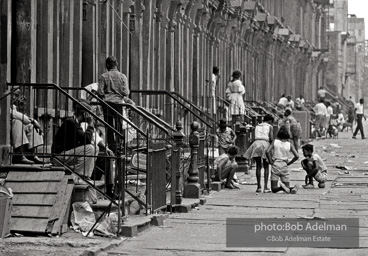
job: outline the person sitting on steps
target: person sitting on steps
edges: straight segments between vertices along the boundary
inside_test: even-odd
[[[85,179],[89,180],[94,169],[95,161],[99,151],[99,148],[91,144],[92,142],[95,130],[93,120],[89,113],[85,110],[87,109],[92,112],[91,106],[85,102],[79,102],[75,107],[75,111],[74,116],[66,119],[62,124],[55,135],[52,147],[52,153],[57,158],[53,159],[53,164],[60,165],[60,164],[56,159],[73,169],[78,175],[74,176],[74,180],[76,184],[84,183],[80,179],[79,175]],[[81,126],[81,122],[87,122],[87,127],[84,132]]]
[[[25,101],[25,97],[20,95],[20,90],[18,89],[13,93],[12,98],[12,104],[10,108],[11,128],[11,136],[14,155],[12,158],[12,164],[41,164],[44,162],[34,155],[36,148],[44,144],[43,139],[43,133],[40,125],[35,119],[31,118],[24,114],[20,112],[24,105]]]
[[[225,153],[219,156],[214,162],[214,163],[216,167],[215,179],[216,181],[225,182],[225,178],[226,179],[225,188],[232,189],[239,189],[234,183],[233,178],[238,166],[237,161],[236,163],[235,158],[238,153],[238,148],[235,146],[231,146],[230,148],[229,146],[227,153]]]

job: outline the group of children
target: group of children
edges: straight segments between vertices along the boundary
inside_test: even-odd
[[[243,157],[249,160],[253,160],[256,165],[257,188],[256,193],[262,192],[261,179],[261,170],[263,165],[264,171],[264,193],[276,193],[280,191],[293,194],[297,193],[299,186],[297,185],[290,187],[290,173],[289,166],[298,160],[299,156],[297,151],[290,141],[290,134],[286,126],[281,126],[278,131],[277,138],[273,139],[273,126],[274,118],[270,115],[266,115],[261,123],[255,127],[255,140],[245,153]],[[226,179],[225,187],[231,189],[238,188],[233,178],[238,166],[235,159],[238,153],[238,148],[234,146],[236,138],[234,131],[230,128],[226,126],[226,121],[221,120],[220,126],[217,130],[217,135],[219,139],[219,149],[220,155],[215,161],[216,170],[215,179],[222,182]],[[327,177],[327,170],[323,161],[319,155],[314,153],[313,145],[307,144],[302,147],[304,158],[301,163],[302,167],[306,172],[304,189],[314,188],[313,180],[315,179],[318,183],[318,188],[324,188]],[[271,173],[271,190],[268,186],[269,168],[270,164],[272,166]]]

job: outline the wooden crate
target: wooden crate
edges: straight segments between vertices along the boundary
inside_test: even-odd
[[[23,232],[56,234],[60,234],[66,232],[70,209],[71,198],[73,190],[74,184],[72,176],[59,168],[47,168],[47,169],[24,166],[24,168],[9,169],[5,185],[12,189],[14,194],[13,201],[13,206],[11,212],[10,227],[10,231],[19,233]]]
[[[11,213],[12,205],[12,199],[10,198],[0,198],[0,238],[4,238],[10,231],[9,225]]]

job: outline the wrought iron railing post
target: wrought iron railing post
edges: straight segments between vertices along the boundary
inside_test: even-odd
[[[182,146],[183,144],[184,134],[182,131],[182,125],[181,121],[178,120],[176,123],[176,131],[172,133],[172,135],[174,142],[174,147],[172,151],[172,164],[171,175],[172,179],[171,194],[171,204],[181,204],[183,195],[182,194],[183,187],[182,169],[180,168],[181,160]]]
[[[198,122],[194,121],[191,125],[191,131],[192,131],[189,137],[189,142],[191,149],[191,155],[190,164],[188,172],[188,176],[187,180],[188,182],[185,187],[184,193],[184,197],[189,198],[199,198],[200,196],[200,192],[201,190],[199,182],[198,159],[198,152],[200,136],[198,132],[199,125]]]

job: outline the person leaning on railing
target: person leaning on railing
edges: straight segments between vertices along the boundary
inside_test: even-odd
[[[16,90],[12,96],[12,103],[10,108],[11,128],[11,134],[13,150],[15,154],[12,159],[12,164],[35,164],[33,163],[40,164],[44,162],[34,155],[34,151],[38,146],[43,145],[43,133],[40,125],[37,121],[18,111],[16,107],[21,107],[24,103],[25,99],[24,96],[20,96],[20,90]],[[26,154],[28,158],[24,155]]]
[[[116,57],[111,56],[106,59],[106,67],[107,71],[100,76],[98,84],[97,95],[103,99],[107,103],[119,113],[123,114],[123,107],[119,104],[125,103],[125,98],[128,97],[130,92],[128,82],[126,75],[122,73],[117,70],[118,64]],[[110,126],[114,127],[117,131],[122,132],[121,121],[117,115],[108,108],[104,107],[104,116],[105,120]],[[107,129],[106,133],[107,137],[107,142],[109,146],[114,152],[121,147],[119,142],[120,138],[115,135],[111,129]]]
[[[92,144],[93,137],[95,132],[93,119],[86,110],[92,111],[91,106],[85,102],[81,102],[75,106],[75,111],[74,116],[66,119],[62,124],[55,135],[52,147],[53,159],[53,164],[59,165],[55,158],[67,165],[82,177],[85,179],[89,179],[93,171],[95,165],[96,149]],[[81,126],[82,121],[88,124],[87,128],[84,132]],[[75,176],[75,183],[79,183],[79,177]]]

